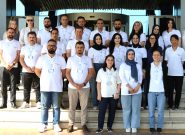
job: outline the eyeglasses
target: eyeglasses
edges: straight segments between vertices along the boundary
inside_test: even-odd
[[[33,20],[28,19],[27,21],[29,22],[33,22]]]

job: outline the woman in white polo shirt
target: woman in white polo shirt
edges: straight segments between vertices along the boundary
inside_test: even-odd
[[[97,35],[96,33],[93,39],[94,45],[89,49],[88,53],[88,57],[90,57],[92,61],[95,71],[95,74],[91,77],[90,81],[90,85],[92,97],[93,108],[94,110],[98,109],[97,92],[96,83],[96,79],[95,79],[99,69],[102,68],[106,55],[106,46],[103,45],[103,42],[101,34],[97,33]]]
[[[185,60],[185,52],[183,48],[179,47],[179,39],[178,35],[174,35],[176,34],[172,35],[170,39],[172,44],[172,46],[166,49],[165,56],[165,61],[167,61],[168,71],[168,83],[169,87],[168,92],[168,101],[169,109],[178,109],[179,107],[181,96],[183,81],[184,72],[183,71],[183,64]],[[175,97],[175,102],[174,104],[173,98],[174,88],[176,92]]]
[[[123,114],[124,126],[126,129],[126,133],[131,132],[131,127],[132,129],[132,133],[136,133],[138,128],[140,127],[140,112],[141,100],[142,94],[141,96],[142,90],[141,92],[142,74],[142,70],[140,64],[139,64],[134,60],[135,56],[135,53],[133,49],[128,49],[126,54],[126,58],[125,63],[122,63],[119,70],[119,75],[122,83],[121,84],[121,101],[123,110]]]
[[[162,34],[162,35],[164,42],[165,48],[167,48],[171,46],[172,44],[170,40],[171,35],[176,34],[179,38],[179,44],[177,45],[181,45],[181,35],[180,31],[176,29],[176,25],[174,20],[171,18],[167,21],[167,24],[166,29]]]
[[[109,106],[109,111],[107,124],[107,128],[108,132],[112,132],[112,126],[114,121],[115,115],[116,110],[117,100],[119,97],[121,80],[120,80],[118,72],[115,67],[114,60],[114,56],[112,55],[108,55],[107,57],[106,55],[105,61],[102,68],[98,71],[97,78],[96,77],[97,85],[98,94],[97,98],[100,102],[99,101],[99,105],[98,124],[98,128],[96,132],[97,133],[101,133],[103,130],[104,120],[107,107]]]
[[[165,101],[164,84],[164,77],[163,72],[164,74],[164,69],[162,65],[161,58],[161,53],[159,50],[155,49],[153,52],[152,56],[153,58],[153,62],[147,66],[146,71],[145,88],[148,92],[149,90],[148,97],[148,106],[149,110],[148,111],[149,115],[150,131],[152,133],[156,132],[155,125],[155,111],[157,105],[158,115],[157,128],[157,132],[161,132],[163,127],[164,119],[164,113]]]
[[[107,50],[107,54],[112,54],[115,58],[115,66],[118,70],[119,68],[122,63],[123,62],[125,61],[126,49],[127,51],[126,47],[123,46],[122,36],[118,33],[115,33],[112,38],[110,42],[109,47]]]

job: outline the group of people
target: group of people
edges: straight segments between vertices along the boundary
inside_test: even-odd
[[[23,28],[19,33],[15,19],[11,19],[8,28],[3,37],[4,39],[0,41],[1,81],[1,89],[2,101],[0,109],[7,108],[7,86],[10,85],[10,96],[11,107],[16,108],[16,86],[19,82],[20,71],[24,88],[24,101],[20,108],[27,108],[31,107],[30,102],[30,94],[31,88],[35,88],[37,108],[41,108],[41,126],[39,131],[43,132],[47,130],[48,120],[48,109],[53,108],[53,129],[59,133],[61,129],[59,125],[60,119],[60,108],[62,101],[63,81],[66,77],[68,81],[69,115],[69,121],[68,132],[74,132],[75,117],[75,113],[78,102],[80,103],[81,111],[81,124],[83,132],[88,132],[87,121],[87,117],[89,94],[91,93],[93,109],[99,109],[98,118],[98,128],[96,133],[103,133],[104,122],[106,110],[108,109],[107,131],[111,133],[118,102],[120,102],[123,112],[123,121],[126,132],[136,133],[140,125],[140,107],[148,108],[150,128],[150,132],[161,132],[163,127],[164,119],[164,112],[165,102],[167,98],[169,109],[178,109],[180,103],[183,80],[183,64],[185,60],[185,52],[181,45],[181,35],[180,31],[176,29],[175,23],[173,19],[168,20],[166,30],[160,35],[160,25],[154,25],[151,33],[147,39],[143,31],[142,23],[138,21],[134,22],[132,31],[129,37],[121,30],[122,26],[122,22],[119,18],[114,20],[114,30],[109,32],[104,29],[104,23],[103,19],[98,19],[96,23],[97,29],[91,31],[85,27],[86,21],[84,17],[80,16],[77,19],[77,26],[75,27],[68,25],[68,16],[65,14],[60,16],[60,25],[55,28],[51,28],[51,20],[47,17],[44,18],[44,29],[40,30],[34,27],[34,17],[28,16],[26,18],[27,27]],[[158,123],[155,128],[155,112],[156,106],[158,111]],[[174,103],[173,99],[174,89],[176,93]],[[20,69],[22,66],[22,72]]]

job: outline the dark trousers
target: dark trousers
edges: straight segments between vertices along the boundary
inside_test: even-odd
[[[17,73],[17,68],[12,68],[10,71],[3,67],[1,67],[1,89],[0,93],[2,96],[2,105],[7,105],[7,87],[9,84],[10,82],[10,89],[11,87],[10,96],[10,101],[15,103],[16,101],[16,87],[18,72]]]
[[[172,108],[174,104],[173,98],[174,88],[176,92],[175,97],[175,107],[179,107],[181,96],[183,81],[183,76],[168,76],[168,83],[169,87],[168,96],[168,104],[170,108]]]
[[[109,110],[108,115],[107,128],[113,129],[112,128],[112,126],[114,121],[116,109],[117,104],[117,100],[115,100],[115,99],[111,97],[112,98],[102,98],[100,102],[99,103],[99,107],[98,122],[98,127],[99,129],[103,129],[104,124],[105,114],[108,106],[108,112]]]
[[[24,101],[28,103],[30,102],[30,95],[32,83],[34,83],[34,87],[36,95],[36,102],[40,102],[40,80],[38,76],[34,73],[22,73],[23,84],[24,88]]]

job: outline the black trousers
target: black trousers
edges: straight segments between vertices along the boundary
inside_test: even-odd
[[[179,107],[181,96],[183,81],[183,76],[168,76],[168,83],[169,87],[168,94],[168,104],[170,108],[174,107],[172,106]],[[175,105],[173,99],[173,98],[174,88],[176,92],[175,97]]]
[[[34,73],[27,73],[23,72],[22,75],[24,90],[24,101],[28,103],[30,102],[30,95],[32,83],[34,83],[34,87],[36,95],[36,102],[40,102],[40,80],[38,76]]]
[[[113,99],[115,98],[109,97],[111,98],[102,98],[100,102],[99,103],[99,107],[98,122],[98,127],[99,129],[103,129],[104,124],[105,114],[108,106],[108,112],[109,110],[108,114],[107,127],[111,129],[112,129],[112,126],[114,121],[116,109],[117,103],[118,100]]]
[[[16,86],[17,82],[18,70],[17,68],[12,68],[10,71],[5,68],[6,67],[1,67],[1,74],[0,79],[1,77],[0,81],[1,79],[1,89],[0,93],[2,96],[2,105],[7,105],[7,87],[10,83],[11,92],[10,90],[10,101],[15,103],[16,101]]]

